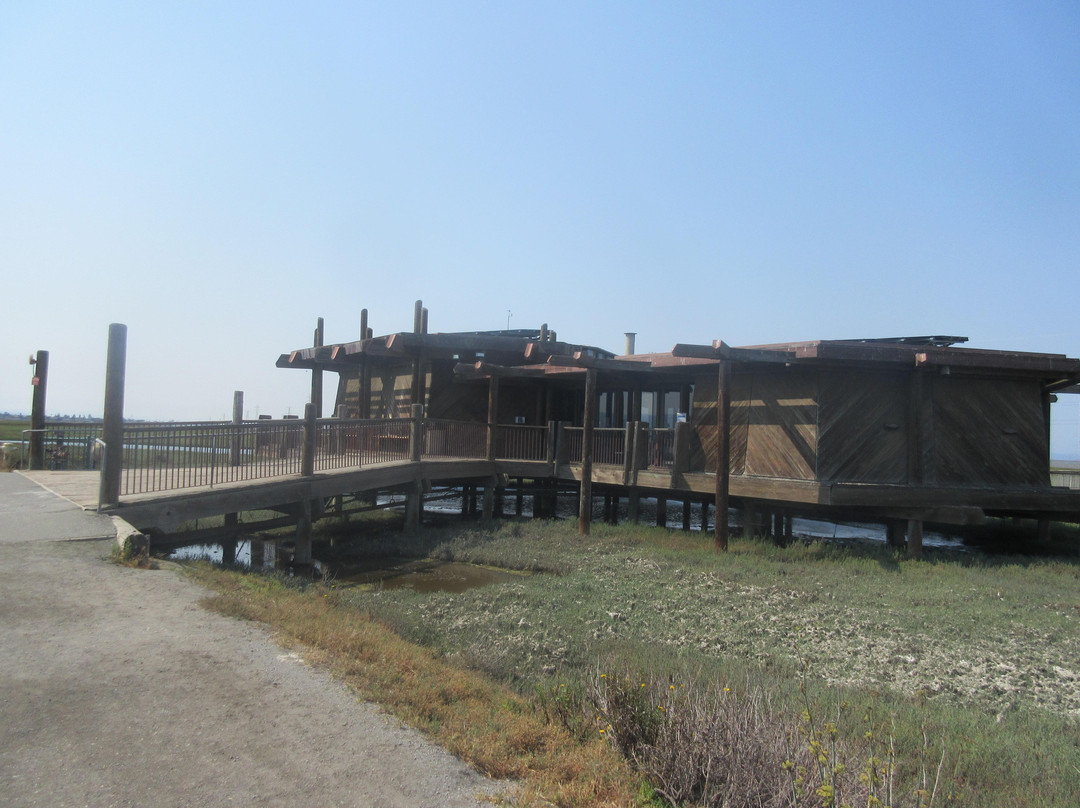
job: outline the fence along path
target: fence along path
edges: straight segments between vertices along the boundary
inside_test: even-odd
[[[140,423],[124,424],[121,483],[121,496],[129,496],[302,476],[305,421],[298,418],[250,421]],[[437,419],[421,420],[419,460],[482,459],[543,462],[552,456],[553,430],[546,426],[497,424],[492,432],[487,424]],[[413,418],[387,419],[329,419],[315,421],[312,472],[354,470],[370,466],[407,462],[413,459]],[[58,424],[47,427],[43,440],[49,470],[100,470],[101,426]],[[593,461],[600,466],[624,464],[624,429],[597,429]],[[651,430],[647,467],[670,467],[672,430]],[[562,431],[570,464],[581,462],[581,427],[568,427]]]
[[[302,475],[305,422],[299,419],[253,421],[125,425],[121,495],[141,494]],[[319,419],[315,425],[313,471],[349,470],[381,464],[407,462],[413,458],[413,418],[387,420]],[[428,419],[422,423],[420,458],[484,459],[487,455],[487,424]],[[543,461],[547,455],[547,428],[500,424],[497,428],[496,456],[514,460]]]

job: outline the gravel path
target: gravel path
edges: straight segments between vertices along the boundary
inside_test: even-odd
[[[146,571],[115,566],[104,559],[112,548],[109,540],[55,541],[54,521],[80,536],[108,530],[96,515],[69,512],[71,507],[13,474],[0,474],[0,787],[0,801],[6,806],[275,806],[480,806],[482,796],[500,788],[371,705],[357,701],[344,687],[274,644],[261,627],[211,614],[197,604],[206,593],[172,570]]]

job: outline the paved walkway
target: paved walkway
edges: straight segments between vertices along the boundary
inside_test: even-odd
[[[0,802],[5,806],[141,806],[161,808],[235,806],[479,806],[478,797],[496,786],[369,704],[358,702],[339,684],[275,645],[263,628],[210,613],[197,604],[206,593],[172,570],[146,571],[112,565],[107,559],[113,540],[112,520],[82,510],[15,474],[2,473],[0,481]]]

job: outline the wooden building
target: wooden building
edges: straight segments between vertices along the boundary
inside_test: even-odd
[[[718,341],[710,345],[676,345],[670,353],[619,356],[598,348],[561,342],[548,329],[442,334],[426,334],[426,312],[418,302],[413,331],[374,337],[362,319],[364,340],[324,347],[319,328],[314,346],[280,356],[278,366],[313,370],[312,396],[320,405],[322,372],[338,372],[334,415],[349,418],[405,417],[414,403],[424,404],[426,418],[484,423],[544,425],[552,422],[604,432],[609,443],[626,440],[605,456],[578,456],[580,442],[567,452],[565,441],[552,475],[561,480],[603,485],[608,496],[656,495],[723,506],[729,498],[751,510],[783,518],[795,513],[826,516],[849,515],[890,523],[896,531],[921,531],[922,521],[969,524],[992,514],[1074,521],[1080,518],[1080,493],[1051,485],[1049,465],[1050,403],[1054,395],[1080,381],[1080,361],[1063,355],[968,349],[964,338],[935,336],[841,341],[829,340],[734,348]],[[649,432],[648,450],[630,447],[638,430]]]

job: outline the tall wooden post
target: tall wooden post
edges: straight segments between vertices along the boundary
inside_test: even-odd
[[[243,417],[244,395],[243,391],[234,391],[232,415],[232,421],[233,427],[230,445],[230,466],[239,466],[241,462],[241,438],[240,427],[243,421]]]
[[[923,522],[919,519],[908,519],[907,542],[907,555],[909,558],[918,559],[922,557],[923,547]]]
[[[294,566],[309,566],[312,561],[312,533],[313,517],[311,500],[305,498],[299,505],[299,512],[295,540],[295,548],[293,560]]]
[[[423,348],[417,348],[413,363],[412,401],[414,405],[424,403],[423,356]],[[414,325],[413,330],[415,334],[424,334],[424,308],[421,299],[414,302]]]
[[[29,455],[30,469],[37,470],[44,469],[44,438],[48,368],[49,356],[49,351],[37,351],[36,356],[32,361],[35,367],[32,379],[32,403],[29,442]]]
[[[314,463],[316,450],[317,436],[316,432],[317,428],[316,412],[314,403],[305,404],[301,466],[301,476],[309,477],[314,475]]]
[[[410,460],[415,463],[420,462],[423,452],[423,444],[424,430],[423,432],[424,410],[423,405],[419,404],[413,404],[411,411],[410,452]]]
[[[717,462],[715,492],[715,522],[714,533],[716,550],[727,551],[729,542],[728,509],[729,503],[730,429],[730,394],[731,372],[730,362],[722,358],[719,362],[717,403]]]
[[[582,447],[582,473],[579,501],[579,534],[586,535],[590,532],[592,503],[592,463],[594,428],[594,423],[596,416],[596,388],[597,384],[595,368],[586,368],[585,398]]]
[[[496,454],[499,381],[497,376],[492,375],[489,380],[487,424],[487,441],[486,456],[488,461],[494,461]]]
[[[317,364],[312,370],[311,387],[311,403],[315,405],[316,417],[322,417],[323,409],[323,397],[322,370]],[[322,317],[318,318],[313,340],[315,348],[321,348],[324,343],[324,321]],[[318,360],[316,355],[316,364]]]
[[[127,325],[114,323],[109,325],[109,331],[102,438],[106,445],[103,455],[99,503],[114,506],[118,504],[121,485],[123,454],[123,417],[126,362],[126,343]]]

